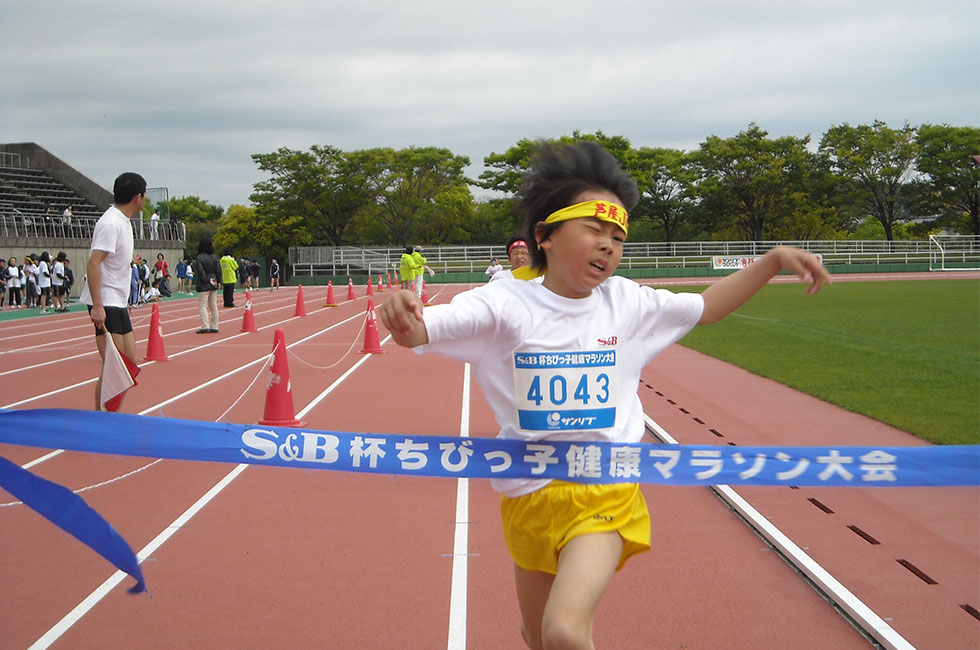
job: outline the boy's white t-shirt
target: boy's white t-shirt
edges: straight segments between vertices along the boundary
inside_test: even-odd
[[[51,282],[49,265],[42,260],[37,264],[38,272],[38,286],[41,288],[48,288],[51,286]]]
[[[126,307],[130,292],[131,266],[134,243],[132,227],[128,217],[113,205],[109,207],[97,222],[94,229],[91,250],[99,250],[108,253],[101,263],[102,277],[101,287],[103,306]],[[89,305],[93,304],[87,276],[80,297],[80,302]]]
[[[568,299],[551,292],[541,281],[496,282],[457,295],[448,305],[427,306],[422,314],[430,343],[415,349],[420,353],[433,352],[470,363],[501,428],[498,437],[533,441],[550,440],[640,442],[644,431],[643,411],[637,392],[641,370],[655,355],[684,336],[701,319],[704,303],[700,293],[676,293],[644,287],[628,279],[613,275],[584,299]],[[510,496],[524,495],[548,484],[548,479],[493,479],[494,488]]]
[[[64,264],[59,261],[55,261],[52,266],[51,275],[50,279],[52,286],[64,286]],[[61,278],[58,277],[60,273]]]

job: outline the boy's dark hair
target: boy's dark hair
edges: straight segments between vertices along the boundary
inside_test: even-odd
[[[524,219],[524,238],[528,245],[533,267],[541,268],[546,267],[546,258],[543,250],[538,247],[536,238],[537,224],[544,221],[551,213],[573,204],[576,197],[585,191],[594,190],[609,191],[618,197],[628,212],[640,201],[636,182],[620,165],[612,155],[597,143],[589,141],[581,141],[573,144],[555,145],[543,142],[538,144],[533,154],[530,171],[525,175],[516,210]],[[542,226],[542,242],[546,239],[565,222],[559,222]]]
[[[145,196],[146,190],[146,182],[141,175],[134,172],[127,172],[118,176],[114,183],[113,195],[115,204],[122,205],[127,204],[137,196],[141,194]]]
[[[405,254],[409,254],[410,256],[413,252],[413,249],[411,245],[405,247]]]
[[[202,238],[198,244],[197,250],[198,254],[204,253],[214,255],[214,250],[212,240],[209,238]]]

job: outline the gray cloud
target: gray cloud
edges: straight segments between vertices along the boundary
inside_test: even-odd
[[[484,156],[504,150],[522,137],[553,137],[577,130],[626,135],[637,146],[696,147],[707,135],[731,136],[754,121],[774,135],[820,136],[831,124],[885,121],[894,126],[926,122],[977,125],[980,94],[980,10],[971,2],[957,0],[937,6],[915,1],[794,3],[774,0],[741,2],[565,1],[458,3],[447,0],[347,3],[226,1],[158,4],[37,0],[29,3],[7,3],[0,11],[0,141],[37,141],[105,186],[123,169],[140,170],[152,185],[168,185],[172,196],[196,195],[219,205],[246,203],[254,182],[262,179],[249,154],[325,143],[349,149],[379,146],[442,146],[471,158],[470,174],[479,174]]]

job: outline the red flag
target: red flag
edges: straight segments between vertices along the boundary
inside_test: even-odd
[[[105,336],[106,341],[104,362],[101,376],[102,380],[100,398],[102,410],[116,412],[120,407],[123,395],[130,388],[137,384],[136,377],[140,371],[139,366],[129,358],[119,352],[115,345],[111,335],[107,332]]]

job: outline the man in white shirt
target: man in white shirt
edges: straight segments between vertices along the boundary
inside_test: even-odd
[[[136,359],[135,339],[127,308],[131,276],[130,263],[132,259],[134,246],[133,230],[130,221],[133,216],[141,213],[145,201],[146,181],[139,174],[128,172],[120,175],[114,182],[114,204],[108,208],[95,225],[89,259],[86,268],[86,278],[80,299],[82,303],[89,305],[89,315],[95,327],[96,342],[101,358],[105,356],[105,331],[110,333],[116,346],[122,354],[131,359]],[[100,407],[101,378],[95,389],[97,411]]]
[[[158,240],[158,229],[160,218],[158,211],[154,211],[150,219],[150,240]]]

